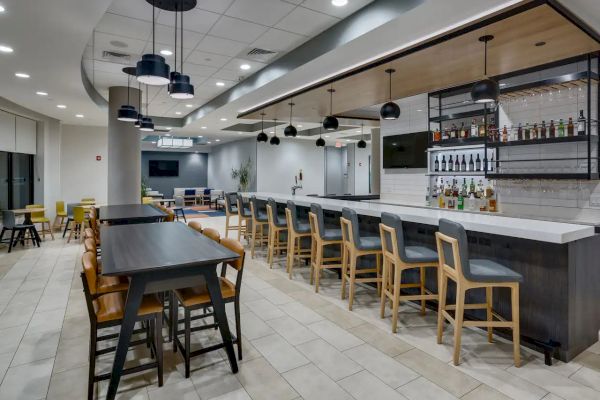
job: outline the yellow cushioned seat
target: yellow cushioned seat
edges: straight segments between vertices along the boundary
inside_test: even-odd
[[[95,299],[93,302],[94,309],[96,316],[98,322],[105,322],[119,320],[123,318],[124,314],[126,299],[126,293],[122,292],[113,293],[105,294]],[[138,316],[153,314],[162,312],[162,305],[155,295],[145,295],[139,308],[138,312]]]
[[[203,304],[210,304],[211,302],[207,287],[205,285],[189,288],[179,289],[175,291],[177,297],[181,304],[187,307]],[[226,299],[234,297],[236,293],[235,284],[224,277],[219,277],[222,297]]]

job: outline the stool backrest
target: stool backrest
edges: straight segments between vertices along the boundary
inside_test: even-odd
[[[97,257],[97,251],[96,242],[94,238],[86,238],[84,241],[84,248],[86,252],[90,252],[95,254]]]
[[[342,235],[346,237],[344,241],[348,240],[347,241],[355,245],[359,243],[360,237],[358,216],[355,210],[345,207],[342,210],[342,217],[341,222],[344,218],[347,222],[344,224],[342,224]]]
[[[175,220],[175,215],[173,211],[169,209],[162,210],[167,213],[167,216],[164,217],[163,222],[174,222]]]
[[[31,215],[32,218],[40,218],[44,217],[45,212],[43,211],[39,211],[41,212],[32,212]],[[43,208],[43,205],[37,204],[33,204],[29,205],[26,205],[26,209]]]
[[[63,213],[65,212],[65,202],[63,201],[56,201],[55,205],[56,209],[56,214]]]
[[[202,233],[203,229],[201,223],[198,221],[190,221],[188,224],[189,227],[195,230],[200,233]]]
[[[2,213],[2,223],[4,228],[10,229],[14,228],[16,224],[15,215],[13,211],[9,210],[3,210]]]
[[[319,204],[315,203],[311,203],[311,204],[310,208],[315,217],[316,227],[315,231],[318,232],[319,237],[322,238],[325,232],[325,227],[323,210],[321,206]],[[312,231],[312,226],[311,229]]]
[[[92,252],[85,252],[82,257],[82,264],[83,270],[89,291],[92,296],[95,296],[97,292],[97,262],[96,255]]]
[[[79,206],[75,206],[73,209],[73,220],[77,223],[83,223],[83,222],[85,218],[85,212],[83,207]]]
[[[288,226],[290,229],[294,228],[294,231],[298,231],[299,227],[299,223],[297,213],[297,207],[296,205],[293,201],[289,200],[287,202],[286,215],[286,219],[289,212],[290,217],[290,221],[288,221]]]
[[[237,201],[238,215],[242,217],[252,217],[251,213],[246,206],[247,203],[244,200],[243,196],[239,193],[236,195]]]
[[[179,207],[183,207],[185,203],[184,198],[184,197],[179,195],[174,197],[174,202],[175,206]]]
[[[268,205],[271,207],[272,218],[272,222],[275,226],[279,227],[283,227],[287,226],[287,222],[284,218],[283,220],[279,218],[277,202],[271,197],[270,196],[267,200]]]
[[[380,233],[381,235],[382,249],[384,253],[388,253],[394,257],[398,257],[403,261],[407,261],[404,238],[402,222],[401,218],[397,215],[385,212],[381,213]]]
[[[226,213],[229,214],[235,214],[233,208],[237,203],[237,197],[236,193],[226,193],[224,197],[225,203]]]
[[[234,268],[239,272],[243,269],[245,256],[245,250],[243,245],[238,241],[234,239],[230,238],[221,238],[220,244],[232,251],[236,253],[240,256],[238,259],[231,261],[226,262],[226,264]]]
[[[202,232],[202,234],[218,243],[220,242],[220,236],[219,232],[216,229],[212,228],[204,228]]]
[[[74,207],[80,206],[82,204],[78,203],[68,203],[67,206],[67,212],[68,216],[72,216],[73,215],[73,211]]]
[[[439,219],[439,232],[436,232],[436,239],[439,257],[440,268],[455,270],[454,271],[458,276],[463,275],[468,279],[472,278],[469,265],[468,242],[466,231],[461,224],[445,219]]]
[[[250,205],[251,213],[254,219],[257,220],[259,217],[259,206],[258,201],[255,195],[252,195],[250,198]]]
[[[95,198],[82,198],[81,201],[84,202],[95,202]]]

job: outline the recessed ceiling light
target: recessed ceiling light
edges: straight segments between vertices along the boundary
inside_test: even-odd
[[[219,87],[225,86],[225,83],[223,82],[218,81],[220,82],[216,82],[216,86],[221,86]]]
[[[40,96],[47,96],[48,94],[47,92],[41,91],[37,91],[36,94]]]
[[[62,109],[66,109],[67,107],[68,106],[61,104],[59,104],[55,107]]]
[[[424,110],[420,109],[415,110],[418,112],[422,112]]]
[[[167,49],[162,49],[164,50],[160,50],[160,54],[166,56],[170,56],[174,53],[173,52]]]
[[[0,52],[5,53],[12,53],[14,49],[6,45],[0,45]]]
[[[324,135],[325,138],[329,138],[329,135]]]
[[[192,108],[193,106],[193,104],[186,104],[185,106],[188,108]]]
[[[221,118],[220,120],[224,122],[227,121],[227,118]]]
[[[203,136],[202,135],[198,135],[198,138],[202,138]]]
[[[239,135],[242,135],[244,133],[242,132],[238,132]]]
[[[179,111],[176,111],[175,113],[176,115],[180,115],[183,113]]]
[[[220,139],[217,139],[214,141],[219,142],[220,142]]]
[[[75,117],[80,118],[84,118],[84,115],[82,114],[76,114]]]
[[[19,72],[15,73],[15,76],[21,78],[30,78],[30,75],[26,73],[22,72]]]
[[[201,129],[207,129],[207,127],[206,126],[202,126]]]
[[[337,7],[341,7],[347,5],[348,1],[349,0],[333,0],[331,1],[332,5],[333,5]]]
[[[252,67],[248,64],[242,64],[241,66],[240,64],[240,69],[244,70],[248,70]]]
[[[166,134],[164,135],[166,136],[170,136],[172,135],[168,133]]]
[[[5,11],[5,7],[1,5],[0,6],[0,13],[4,13]]]
[[[354,131],[357,133],[361,133],[361,131],[359,130]]]
[[[165,127],[166,130],[171,130],[174,128],[170,127]]]
[[[351,140],[350,139],[346,139],[346,142],[350,142]]]
[[[274,131],[270,131],[269,134],[274,134]]]
[[[154,144],[158,143],[155,141],[150,142],[153,144]]]
[[[211,144],[210,140],[209,142],[208,140],[207,144]]]
[[[501,83],[500,82],[499,87],[503,87],[507,86],[507,83]]]

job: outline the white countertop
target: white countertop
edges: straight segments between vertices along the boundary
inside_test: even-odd
[[[385,204],[373,202],[362,202],[341,200],[295,195],[295,196],[277,193],[256,192],[246,194],[250,195],[254,194],[258,199],[265,200],[270,197],[284,203],[290,200],[301,206],[308,206],[312,203],[319,203],[325,210],[340,211],[345,207],[354,209],[358,214],[376,217],[380,217],[382,212],[388,212],[396,214],[406,221],[437,226],[440,218],[445,218],[462,224],[466,230],[472,231],[561,244],[570,242],[589,237],[594,236],[595,230],[594,226],[549,221],[465,212],[466,213],[430,208],[425,208]]]

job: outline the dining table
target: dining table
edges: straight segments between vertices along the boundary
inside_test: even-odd
[[[226,353],[233,373],[238,373],[238,368],[217,273],[217,267],[220,263],[237,259],[239,255],[182,223],[175,222],[116,225],[103,225],[100,230],[102,258],[102,274],[108,276],[127,276],[129,280],[129,287],[126,298],[124,316],[122,321],[107,393],[107,399],[113,400],[116,395],[139,307],[144,294],[162,292],[199,285],[206,285],[211,299],[215,317]]]
[[[153,205],[147,204],[124,204],[122,205],[108,205],[99,207],[98,212],[98,220],[101,222],[106,222],[111,225],[156,222],[163,220],[168,214]]]
[[[23,224],[26,225],[33,225],[33,231],[35,238],[34,238],[37,245],[40,246],[41,240],[36,228],[32,221],[31,216],[32,213],[45,212],[46,209],[42,207],[38,207],[36,208],[28,208],[16,209],[10,210],[16,215],[23,215],[24,219]]]

